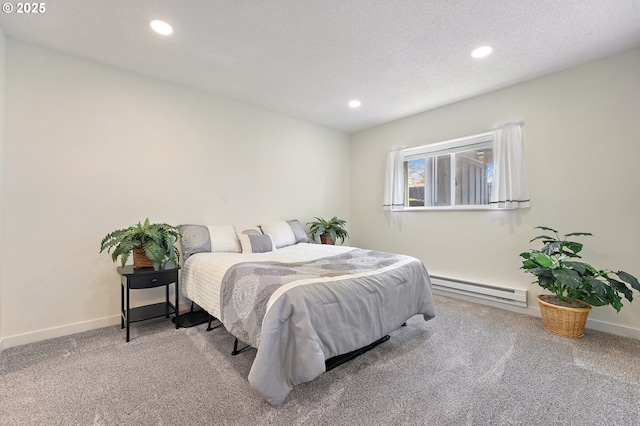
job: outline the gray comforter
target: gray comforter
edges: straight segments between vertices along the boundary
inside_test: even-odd
[[[221,294],[222,320],[229,331],[239,339],[258,349],[249,376],[249,383],[272,405],[279,405],[295,385],[312,380],[325,371],[325,360],[364,347],[396,329],[414,315],[421,313],[426,321],[435,316],[429,276],[422,262],[413,257],[359,249],[355,249],[343,254],[306,262],[292,263],[268,262],[248,262],[235,265],[228,270],[222,281]]]

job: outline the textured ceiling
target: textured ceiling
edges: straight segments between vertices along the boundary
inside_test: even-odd
[[[640,45],[640,0],[253,0],[58,0],[46,2],[45,14],[1,13],[0,25],[7,37],[36,44],[219,95],[345,131],[352,132],[434,108],[629,49]],[[164,19],[174,27],[174,35],[165,38],[152,32],[148,24],[151,19]],[[470,57],[470,50],[486,43],[495,47],[494,54],[480,61]],[[355,97],[363,102],[359,109],[350,109],[346,103]]]

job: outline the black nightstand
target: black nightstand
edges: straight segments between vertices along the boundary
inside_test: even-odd
[[[172,314],[175,314],[175,318],[176,328],[179,328],[179,313],[178,309],[179,305],[179,294],[178,273],[179,267],[161,270],[154,270],[154,268],[134,268],[132,264],[124,267],[118,267],[117,270],[121,277],[121,328],[126,328],[126,342],[130,341],[129,325],[130,323],[163,316],[167,318]],[[145,289],[166,286],[166,301],[162,302],[134,308],[130,308],[130,289]],[[169,285],[175,282],[175,304],[172,304],[169,299]]]

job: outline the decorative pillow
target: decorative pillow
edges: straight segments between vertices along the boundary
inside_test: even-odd
[[[211,252],[241,252],[241,247],[233,225],[223,225],[221,226],[207,226],[210,235],[211,245]]]
[[[181,225],[178,227],[181,235],[181,240],[183,259],[184,262],[193,254],[204,252],[211,252],[211,243],[209,231],[207,227],[202,225]]]
[[[270,235],[273,240],[276,248],[286,247],[291,245],[296,244],[296,237],[290,225],[285,221],[280,221],[276,222],[271,222],[260,225],[261,228],[264,234]]]
[[[243,234],[238,235],[242,249],[242,253],[261,253],[273,251],[274,247],[273,241],[269,235],[264,235],[254,230],[243,231]]]
[[[236,227],[236,229],[241,229],[241,231],[237,231],[237,235],[239,239],[241,234],[245,234],[250,235],[250,234],[259,235],[263,235],[263,234],[259,227],[255,226],[256,227]]]
[[[296,243],[309,243],[310,241],[306,232],[302,224],[297,220],[290,220],[286,222],[290,225],[290,226],[294,234],[296,239]]]

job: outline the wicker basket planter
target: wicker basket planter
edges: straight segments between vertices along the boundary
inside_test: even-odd
[[[584,306],[580,308],[567,307],[555,305],[542,300],[541,295],[537,296],[544,328],[548,332],[561,336],[573,338],[580,338],[584,336],[584,330],[588,314],[591,309],[591,305],[585,302],[578,300],[575,301]]]
[[[146,256],[145,251],[141,248],[133,248],[133,259],[135,268],[154,267],[154,262]]]

